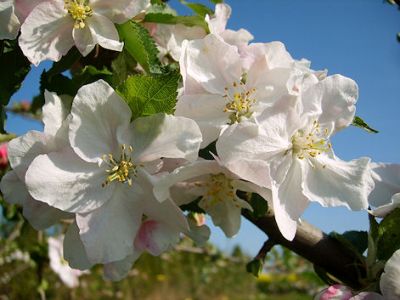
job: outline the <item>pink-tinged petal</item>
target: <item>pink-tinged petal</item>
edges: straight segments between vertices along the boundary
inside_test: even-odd
[[[400,298],[400,288],[399,284],[400,280],[400,250],[396,250],[393,254],[389,260],[386,263],[384,270],[384,272],[381,276],[380,283],[380,288],[385,300],[395,300]]]
[[[352,296],[352,290],[348,287],[343,285],[335,284],[323,290],[314,297],[314,300],[348,300],[353,299]]]
[[[115,185],[102,186],[106,179],[107,173],[96,164],[87,162],[82,160],[75,154],[71,148],[67,148],[59,152],[53,152],[46,155],[40,155],[34,159],[26,173],[26,183],[29,192],[33,198],[65,211],[72,212],[86,213],[98,208],[108,201],[113,193]]]
[[[132,254],[121,260],[108,263],[104,265],[104,278],[108,280],[115,281],[117,281],[121,280],[126,277],[131,269],[134,262],[138,259],[141,254],[141,252],[136,249],[135,250]]]
[[[106,204],[90,213],[86,214],[77,214],[77,223],[80,230],[80,236],[85,248],[90,262],[95,263],[109,263],[115,261],[121,260],[133,253],[133,242],[142,221],[142,202],[137,200],[146,196],[136,193],[135,185],[131,188],[127,185],[120,184],[115,189],[113,195]],[[144,199],[144,203],[148,199]]]
[[[26,189],[25,185],[19,178],[14,170],[11,170],[4,175],[1,180],[0,185],[0,190],[3,195],[5,200],[9,203],[22,205],[30,195]]]
[[[239,82],[242,74],[242,70],[241,66],[240,57],[236,47],[228,44],[218,37],[214,35],[210,34],[203,39],[195,40],[189,42],[184,45],[184,47],[180,62],[181,66],[186,66],[184,72],[194,80],[201,84],[202,87],[210,93],[224,95],[225,91],[224,88],[230,86],[235,82]],[[194,94],[186,88],[186,83],[184,80],[185,93]]]
[[[10,39],[11,40],[16,38],[18,34],[20,26],[20,22],[15,14],[14,3],[14,1],[8,0],[3,0],[0,4],[0,40],[6,39]]]
[[[20,23],[24,23],[24,22],[26,18],[30,13],[38,4],[48,0],[15,0],[15,9],[16,15],[17,15],[20,22]]]
[[[163,157],[168,158],[183,158],[192,161],[197,159],[199,147],[202,139],[200,130],[198,126],[193,120],[183,117],[179,117],[163,114],[157,114],[139,118],[134,120],[129,130],[121,134],[120,142],[131,145],[134,149],[133,153],[134,159],[137,163],[142,162],[149,162]]]
[[[373,292],[363,292],[361,293],[356,295],[350,298],[349,300],[384,300],[388,300],[381,295],[377,293]]]
[[[136,248],[140,251],[147,251],[154,256],[158,256],[162,253],[169,250],[176,244],[179,242],[180,232],[175,229],[170,227],[167,225],[157,221],[149,219],[142,223],[137,235],[134,243]]]
[[[79,234],[79,229],[75,220],[68,228],[64,240],[63,247],[64,257],[68,262],[70,267],[80,270],[85,270],[90,268],[94,265],[89,260],[85,249]]]
[[[369,194],[374,186],[369,165],[370,158],[362,158],[348,162],[343,161],[337,158],[331,158],[326,155],[322,154],[310,161],[310,163],[305,162],[303,165],[303,170],[304,184],[303,182],[304,193],[311,201],[315,201],[326,207],[335,206],[345,206],[352,210],[358,210],[367,209],[368,205],[367,199]]]
[[[400,192],[400,164],[371,163],[372,173],[373,179],[375,183],[375,187],[369,196],[369,203],[374,207],[379,207],[388,204],[393,195]]]
[[[94,36],[92,32],[88,26],[83,27],[85,28],[75,28],[72,30],[72,34],[74,42],[77,48],[82,55],[83,56],[87,56],[95,47],[97,43],[96,37]]]
[[[94,15],[87,19],[87,25],[91,32],[94,41],[102,47],[106,49],[117,51],[122,51],[123,43],[119,41],[119,37],[118,32],[113,23],[107,18],[101,15],[93,14]]]
[[[286,239],[290,241],[295,237],[297,227],[297,223],[300,217],[308,205],[309,201],[304,195],[302,188],[302,181],[303,181],[300,162],[296,160],[294,160],[290,167],[284,180],[281,184],[272,186],[273,206],[275,217],[279,230]]]
[[[25,20],[21,27],[21,34],[19,40],[19,44],[24,54],[31,62],[37,66],[40,62],[49,59],[55,61],[59,61],[63,55],[65,55],[74,44],[72,36],[72,31],[74,24],[73,19],[69,16],[64,8],[64,1],[56,0],[54,1],[46,1],[37,5]]]
[[[135,16],[148,7],[151,1],[147,0],[120,0],[116,2],[112,2],[108,0],[93,0],[89,3],[95,13],[100,14],[108,18],[114,23],[119,23],[117,24],[123,23],[127,21]]]
[[[102,162],[102,155],[115,154],[119,154],[120,146],[117,139],[117,131],[119,127],[128,128],[131,116],[131,111],[128,106],[105,81],[100,80],[84,86],[80,88],[73,102],[71,111],[72,119],[70,123],[70,128],[69,137],[71,145],[76,153],[84,160],[90,162]]]

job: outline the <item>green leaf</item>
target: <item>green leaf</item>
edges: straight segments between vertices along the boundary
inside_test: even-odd
[[[178,84],[180,79],[180,74],[177,72],[166,74],[149,76],[151,75],[137,75],[129,77],[118,89],[119,94],[123,97],[130,107],[132,111],[132,116],[134,120],[137,117],[150,115],[161,112],[169,114],[169,113],[173,113],[176,102]]]
[[[363,119],[357,116],[355,116],[353,121],[352,125],[363,129],[370,133],[378,133],[379,131],[370,127]]]
[[[363,257],[363,254],[368,247],[368,233],[365,231],[347,231],[347,232],[341,234],[334,232],[330,232],[329,236],[337,240],[348,249],[357,254],[357,255],[362,261]]]
[[[184,0],[180,0],[181,3],[186,6],[190,8],[195,13],[203,18],[208,14],[210,16],[214,15],[214,11],[205,5],[198,3],[191,3]]]
[[[260,274],[263,268],[263,261],[260,259],[255,258],[246,265],[246,270],[247,272],[252,274],[256,277],[258,277]]]
[[[122,83],[130,76],[135,74],[135,68],[137,65],[137,63],[132,57],[126,50],[123,50],[117,57],[117,58],[112,61],[111,66],[112,71],[113,75],[113,86],[118,86]]]
[[[251,196],[250,201],[250,205],[252,206],[253,210],[252,215],[253,213],[254,218],[258,219],[259,218],[265,216],[268,210],[268,204],[266,200],[259,195],[255,193],[254,192]]]
[[[148,13],[150,14],[146,14],[144,21],[147,22],[157,23],[168,24],[182,24],[186,26],[199,26],[203,28],[206,32],[209,32],[208,26],[203,17],[196,15],[198,16],[175,16],[171,14],[161,13]]]
[[[400,208],[397,208],[389,214],[383,219],[379,225],[378,230],[378,236],[379,234],[377,249],[378,247],[377,255],[378,259],[386,260],[389,259],[396,250],[400,249]]]
[[[156,46],[154,41],[147,30],[136,22],[130,21],[123,24],[117,26],[118,31],[121,38],[125,43],[124,47],[127,51],[144,69],[147,73],[160,74],[162,73],[162,67],[158,57],[159,52]]]

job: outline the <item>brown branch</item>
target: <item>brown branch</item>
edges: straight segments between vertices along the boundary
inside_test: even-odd
[[[361,261],[356,255],[336,240],[328,236],[320,230],[304,221],[298,224],[296,235],[293,241],[286,240],[281,234],[277,226],[274,216],[269,215],[256,219],[248,212],[244,210],[243,215],[265,233],[267,234],[268,238],[274,242],[287,248],[310,261],[315,265],[323,269],[347,285],[357,290],[364,286],[360,281],[366,274],[365,262]]]

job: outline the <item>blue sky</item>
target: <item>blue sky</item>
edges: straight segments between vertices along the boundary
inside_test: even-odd
[[[371,157],[374,161],[399,162],[400,142],[398,130],[400,122],[398,117],[400,104],[398,89],[400,81],[400,44],[396,40],[396,34],[400,29],[400,11],[380,0],[339,0],[333,1],[315,0],[232,0],[226,2],[232,6],[233,11],[228,27],[232,29],[246,28],[255,36],[255,42],[282,41],[294,58],[305,58],[311,61],[313,69],[328,69],[329,74],[341,74],[352,78],[358,83],[360,91],[357,113],[373,127],[379,130],[379,134],[369,134],[357,128],[346,129],[333,138],[332,145],[338,157],[348,160],[363,156]],[[367,229],[367,214],[351,212],[344,208],[321,208],[316,205],[311,205],[304,215],[304,219],[328,232],[334,230],[340,232],[353,229]],[[248,253],[255,254],[264,241],[266,237],[251,225],[245,222],[239,234],[233,239],[226,239],[219,229],[213,229],[212,241],[222,248],[227,250],[237,243],[243,246]],[[25,82],[21,91],[14,95],[13,100],[30,99],[38,90],[40,68],[32,71]],[[40,124],[11,116],[6,128],[11,132],[21,134],[30,129],[41,129]],[[188,12],[175,0],[169,2],[182,13]],[[45,62],[41,67],[51,65]]]

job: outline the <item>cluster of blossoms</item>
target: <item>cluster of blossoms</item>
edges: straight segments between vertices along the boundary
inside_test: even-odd
[[[39,231],[61,221],[68,227],[64,240],[64,256],[71,267],[84,270],[95,264],[103,264],[106,278],[117,280],[125,276],[143,250],[157,256],[177,243],[182,233],[202,244],[208,239],[209,229],[192,214],[185,215],[178,206],[197,201],[198,205],[228,237],[234,236],[240,227],[242,209],[252,210],[247,193],[257,193],[267,201],[282,235],[288,240],[294,240],[299,219],[311,200],[327,207],[345,206],[353,210],[367,210],[370,205],[376,208],[371,212],[382,217],[397,206],[400,200],[400,165],[371,164],[369,157],[346,162],[335,156],[330,140],[332,136],[352,124],[359,89],[352,79],[339,75],[328,76],[327,71],[312,71],[309,61],[293,59],[281,42],[251,43],[252,35],[244,29],[233,31],[226,28],[231,8],[225,4],[217,4],[214,16],[205,16],[210,33],[197,26],[145,24],[157,43],[162,57],[178,61],[183,81],[177,101],[174,115],[156,114],[132,120],[130,106],[103,80],[81,87],[73,100],[46,91],[43,112],[44,132],[31,131],[7,144],[11,169],[2,179],[1,189],[7,201],[22,205],[24,215]],[[123,47],[114,24],[123,23],[146,9],[149,1],[127,0],[115,2],[100,0],[54,1],[29,1],[30,8],[24,7],[25,1],[6,1],[1,13],[9,13],[8,29],[9,37],[2,32],[1,38],[15,37],[22,22],[19,46],[31,62],[37,64],[46,59],[57,61],[75,45],[84,57],[97,45],[120,52]],[[200,148],[211,151],[212,160],[199,157]],[[23,8],[28,11],[23,18],[14,14]]]

